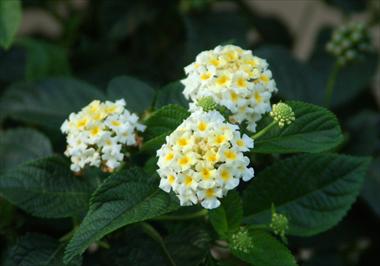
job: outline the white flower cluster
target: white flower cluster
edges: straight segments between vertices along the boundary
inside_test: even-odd
[[[166,137],[166,142],[157,153],[159,158],[158,163],[159,168],[157,173],[161,176],[160,188],[167,192],[174,191],[180,200],[180,205],[191,205],[199,203],[205,208],[210,209],[217,208],[220,204],[218,198],[222,198],[228,191],[238,186],[240,179],[247,181],[251,179],[254,175],[254,169],[248,167],[250,159],[242,154],[253,147],[253,140],[246,135],[241,135],[238,129],[238,126],[228,123],[220,113],[216,111],[205,112],[201,110],[197,110],[188,117],[176,130]]]
[[[204,97],[211,96],[217,104],[224,106],[232,112],[231,121],[240,123],[246,120],[249,131],[256,131],[256,122],[261,118],[264,113],[271,111],[270,99],[273,92],[277,91],[276,84],[272,77],[272,73],[268,68],[268,63],[263,59],[252,55],[252,52],[233,45],[227,45],[225,46],[218,46],[212,50],[202,52],[196,57],[196,61],[185,68],[187,78],[181,81],[185,87],[183,92],[186,98],[195,102]]]
[[[138,123],[138,116],[125,109],[126,102],[122,99],[115,102],[107,101],[103,103],[96,99],[77,113],[71,113],[68,119],[64,121],[61,127],[61,131],[67,135],[67,141],[68,145],[64,155],[71,157],[71,171],[78,172],[87,165],[101,167],[110,171],[120,166],[124,158],[122,150],[125,145],[136,145],[136,137],[135,130],[143,131],[146,127]]]

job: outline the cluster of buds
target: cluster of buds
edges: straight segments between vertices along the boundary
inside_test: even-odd
[[[273,104],[271,113],[270,114],[273,118],[278,124],[281,128],[292,123],[295,119],[295,115],[291,107],[288,105],[284,103],[281,102],[277,104]]]
[[[238,232],[234,233],[231,237],[231,248],[232,248],[239,251],[244,253],[248,253],[249,251],[253,246],[253,241],[251,237],[247,228],[243,228],[242,226]]]
[[[347,25],[344,25],[338,28],[333,32],[331,40],[327,43],[326,48],[329,53],[336,57],[340,66],[343,66],[351,62],[363,59],[364,55],[370,51],[371,51],[371,45],[368,27],[365,23],[354,22]]]

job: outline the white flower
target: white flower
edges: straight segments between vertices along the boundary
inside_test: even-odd
[[[226,195],[228,191],[235,188],[239,183],[241,178],[246,181],[253,177],[253,169],[248,167],[250,159],[242,154],[253,147],[253,140],[246,135],[242,136],[238,130],[238,126],[226,122],[224,118],[219,112],[215,111],[204,112],[203,110],[196,110],[173,132],[166,138],[166,142],[157,152],[159,169],[157,171],[161,179],[159,187],[163,190],[167,192],[173,191],[180,200],[180,204],[186,206],[200,203],[205,208],[211,209],[218,207],[220,203],[219,199]]]
[[[67,146],[65,155],[71,158],[71,171],[78,172],[86,166],[102,167],[108,171],[112,171],[120,165],[124,158],[122,151],[123,147],[136,144],[136,131],[142,131],[146,128],[142,124],[138,123],[138,119],[137,115],[131,113],[125,108],[126,102],[122,99],[115,102],[106,101],[102,102],[95,100],[83,108],[80,112],[70,114],[68,119],[64,121],[61,127],[61,132],[67,135]]]
[[[185,87],[183,93],[187,99],[191,99],[195,103],[203,97],[211,96],[217,104],[224,106],[232,112],[231,121],[239,123],[246,121],[248,130],[256,131],[256,122],[261,118],[263,114],[271,111],[270,100],[273,92],[277,92],[276,84],[272,77],[272,73],[268,68],[268,63],[263,59],[252,55],[251,51],[242,49],[233,45],[227,45],[225,46],[218,46],[212,50],[202,52],[196,57],[196,61],[185,68],[185,72],[187,76],[182,82]],[[191,105],[191,110],[196,110],[195,105]]]

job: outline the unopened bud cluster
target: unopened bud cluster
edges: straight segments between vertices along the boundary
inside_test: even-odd
[[[371,51],[370,36],[369,38],[368,26],[364,23],[354,22],[347,25],[344,25],[338,28],[333,32],[331,40],[326,44],[326,50],[337,58],[338,64],[342,66],[348,63],[359,60],[363,59],[364,55],[370,51]]]
[[[271,229],[273,230],[274,234],[278,235],[283,238],[285,237],[285,233],[287,232],[288,228],[288,220],[286,216],[282,214],[277,213],[274,211],[272,211],[272,219],[270,225]]]
[[[270,114],[273,118],[278,124],[281,128],[292,123],[295,119],[295,115],[291,107],[288,105],[284,103],[281,102],[273,105]]]
[[[238,232],[234,233],[231,238],[231,247],[234,249],[244,253],[248,253],[249,251],[253,246],[253,241],[249,233],[248,229],[244,228],[241,228]]]

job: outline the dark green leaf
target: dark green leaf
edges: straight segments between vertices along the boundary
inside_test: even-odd
[[[0,3],[0,46],[6,49],[10,47],[12,43],[20,24],[22,15],[21,4],[19,0],[6,1],[2,0]]]
[[[144,133],[145,141],[161,135],[172,131],[178,127],[183,121],[183,120],[187,118],[189,114],[187,110],[181,106],[175,105],[167,105],[156,111],[152,113],[149,117],[144,123],[147,127]]]
[[[166,105],[171,104],[175,104],[188,108],[188,102],[185,98],[182,92],[183,92],[184,86],[180,81],[176,81],[168,84],[158,90],[155,102],[155,108],[160,108]]]
[[[67,246],[65,253],[65,261],[68,262],[77,255],[82,254],[86,249],[92,243],[106,235],[123,226],[155,217],[174,210],[178,208],[178,203],[168,194],[160,190],[156,181],[139,169],[134,168],[111,175],[97,190],[92,196],[90,204],[90,208],[82,223]]]
[[[17,120],[42,126],[49,129],[59,130],[60,126],[71,112],[76,112],[95,99],[103,99],[104,95],[94,87],[84,82],[72,79],[50,79],[45,81],[37,83],[21,83],[12,85],[5,91],[3,96],[0,100],[0,111]]]
[[[6,260],[5,266],[63,266],[63,258],[64,244],[48,236],[36,234],[32,233],[33,234],[28,234],[20,238],[10,251]],[[80,266],[82,262],[81,258],[78,257],[66,266]]]
[[[243,194],[244,211],[247,216],[244,220],[248,223],[269,223],[271,215],[271,205],[274,204],[278,212],[285,214],[289,220],[289,234],[301,236],[310,236],[325,231],[338,223],[342,218],[355,200],[361,188],[370,160],[366,158],[332,154],[305,154],[277,162],[263,171],[252,181]]]
[[[113,79],[109,84],[107,90],[108,97],[113,100],[117,100],[123,98],[127,101],[127,109],[133,112],[142,113],[146,110],[151,107],[155,93],[152,87],[143,82],[131,77],[126,76],[122,76]]]
[[[53,153],[52,148],[49,139],[42,134],[37,131],[32,129],[23,128],[14,129],[8,130],[4,132],[0,132],[0,172],[6,170],[10,169],[15,166],[26,161],[50,155]]]
[[[282,128],[276,125],[270,129],[267,133],[260,137],[255,142],[255,147],[253,150],[254,153],[283,153],[306,152],[313,153],[331,150],[342,142],[343,138],[339,124],[334,114],[325,108],[310,104],[299,102],[288,102],[295,114],[296,120],[291,124]],[[259,124],[259,129],[263,128],[273,120],[270,118],[265,118]]]
[[[232,253],[239,258],[255,266],[297,266],[295,259],[285,245],[283,245],[280,241],[276,239],[268,233],[264,231],[250,228],[248,228],[249,235],[252,241],[252,246],[247,248],[247,252],[237,249],[232,246],[231,249]]]
[[[50,77],[58,77],[70,75],[70,68],[68,60],[68,56],[63,48],[53,44],[44,41],[28,38],[24,38],[17,43],[26,49],[26,79],[31,81],[35,80],[39,80]]]
[[[240,228],[243,216],[243,212],[242,203],[238,192],[234,191],[230,191],[226,197],[222,199],[222,205],[216,209],[209,211],[209,217],[210,221],[214,228],[223,239],[227,239],[230,234]]]
[[[88,206],[88,201],[93,188],[88,179],[74,176],[70,170],[67,161],[61,157],[53,156],[25,163],[0,175],[0,195],[23,210],[35,216],[50,218],[54,218],[67,217],[80,214],[86,210]]]
[[[368,175],[365,181],[361,195],[367,202],[376,214],[380,217],[380,192],[379,194],[380,188],[380,157],[376,157],[373,161],[369,169]]]

